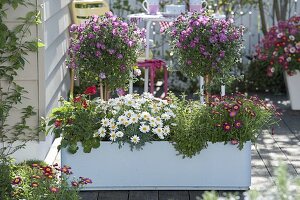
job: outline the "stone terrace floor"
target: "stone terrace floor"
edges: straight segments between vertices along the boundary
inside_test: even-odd
[[[274,132],[273,136],[268,130],[263,131],[256,144],[252,145],[252,176],[251,180],[252,184],[250,189],[254,189],[258,191],[265,191],[276,183],[274,182],[275,174],[275,169],[281,162],[287,165],[289,174],[294,177],[299,176],[300,170],[300,111],[291,111],[286,95],[278,95],[278,96],[267,94],[262,94],[260,98],[268,98],[278,106],[283,114],[278,126],[274,126]],[[200,200],[204,191],[87,191],[80,194],[83,200]],[[225,191],[215,191],[221,196],[227,195]],[[238,192],[240,199],[244,199],[242,192]]]

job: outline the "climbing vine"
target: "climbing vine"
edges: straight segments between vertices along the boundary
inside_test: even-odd
[[[18,121],[14,124],[11,124],[11,120],[8,120],[12,112],[16,107],[16,105],[21,104],[24,96],[27,92],[15,79],[19,72],[24,69],[26,63],[29,62],[25,57],[31,52],[36,52],[37,50],[43,44],[35,40],[27,40],[31,34],[30,29],[31,26],[35,26],[41,22],[39,13],[36,7],[36,5],[27,0],[0,0],[0,145],[0,160],[13,153],[18,149],[23,148],[25,145],[26,141],[37,139],[38,131],[33,128],[28,126],[27,123],[28,119],[36,114],[32,106],[27,106],[21,109],[21,117],[13,116],[14,121]],[[24,17],[17,18],[19,24],[12,28],[9,28],[6,21],[7,19],[7,13],[17,9],[20,6],[32,7],[32,11],[28,12]],[[15,145],[16,140],[21,140],[23,141],[21,145]]]

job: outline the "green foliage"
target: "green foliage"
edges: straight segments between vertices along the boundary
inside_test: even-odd
[[[191,157],[199,152],[207,146],[207,142],[211,142],[213,143],[220,142],[236,144],[239,149],[242,149],[244,144],[248,141],[255,142],[261,130],[277,122],[274,116],[278,114],[272,105],[261,100],[255,96],[248,98],[243,95],[238,94],[234,96],[219,97],[215,96],[211,98],[210,104],[206,105],[201,105],[197,102],[193,101],[186,101],[185,98],[181,99],[171,96],[177,108],[175,110],[176,117],[175,122],[178,126],[171,130],[171,139],[177,151],[185,156]]]
[[[264,91],[269,91],[273,93],[284,93],[285,91],[285,83],[282,71],[277,70],[271,75],[273,76],[267,76],[267,69],[269,66],[269,62],[265,61],[259,61],[255,60],[253,61],[252,61],[246,74],[246,79],[248,83],[248,88],[251,92],[251,90],[266,92]]]
[[[5,200],[9,200],[9,196],[12,191],[11,178],[10,173],[11,175],[12,167],[12,163],[10,159],[8,158],[2,157],[2,158],[0,157],[0,194],[0,199]]]
[[[191,157],[198,153],[203,149],[207,147],[207,138],[205,130],[207,129],[205,124],[207,112],[204,105],[200,105],[200,101],[187,101],[184,95],[182,100],[178,99],[172,94],[171,97],[177,107],[175,113],[176,115],[175,122],[177,125],[175,129],[171,129],[171,140],[174,144],[175,149],[181,154],[188,157]]]
[[[35,52],[41,44],[34,40],[32,42],[26,39],[31,35],[30,28],[32,26],[40,23],[40,15],[33,4],[26,0],[1,0],[0,3],[0,79],[4,81],[0,88],[0,142],[6,142],[4,146],[0,150],[0,157],[3,158],[10,155],[19,149],[24,147],[25,143],[18,146],[14,145],[15,141],[21,138],[27,140],[36,139],[38,132],[27,125],[27,120],[36,114],[32,106],[28,106],[22,109],[21,115],[18,122],[12,126],[8,124],[7,120],[13,108],[22,102],[23,96],[26,92],[23,87],[17,84],[15,78],[20,70],[23,70],[26,62],[27,61],[25,57],[30,52]],[[4,21],[7,15],[8,10],[7,8],[11,7],[15,9],[19,6],[34,6],[32,11],[27,13],[26,16],[19,18],[20,24],[12,29],[8,28]],[[35,134],[27,134],[29,133],[33,133]]]
[[[69,102],[62,100],[62,106],[58,108],[53,109],[48,125],[53,131],[55,138],[62,137],[61,146],[60,144],[59,148],[68,148],[69,153],[75,153],[78,149],[77,143],[80,141],[84,149],[83,149],[86,153],[90,152],[92,148],[98,148],[100,144],[100,137],[94,137],[94,134],[99,127],[99,119],[101,119],[101,113],[96,113],[96,105],[95,101],[88,101],[85,96],[79,96]]]

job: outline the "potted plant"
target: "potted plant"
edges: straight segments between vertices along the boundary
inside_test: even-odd
[[[242,45],[242,38],[243,28],[235,26],[232,20],[221,19],[211,16],[204,12],[193,12],[180,15],[172,24],[167,31],[170,36],[170,44],[174,55],[178,58],[179,70],[190,77],[197,77],[201,76],[205,77],[206,91],[210,85],[213,77],[214,82],[219,82],[224,83],[228,77],[230,71],[234,65],[240,58],[240,52]],[[207,90],[206,101],[208,101],[209,93]]]
[[[270,124],[275,110],[256,97],[248,98],[243,96],[229,97],[213,97],[210,104],[202,105],[197,101],[190,102],[173,97],[167,101],[156,98],[147,93],[140,96],[136,94],[123,96],[105,101],[98,99],[89,100],[89,95],[80,95],[71,101],[62,101],[62,106],[53,111],[48,123],[56,137],[62,137],[61,147],[63,165],[72,165],[74,172],[93,178],[93,183],[85,189],[97,189],[101,190],[112,189],[180,189],[188,188],[207,189],[230,189],[245,190],[250,186],[251,174],[251,141],[254,141],[263,125]],[[239,179],[232,179],[232,173],[239,177]]]
[[[300,83],[300,27],[300,16],[295,16],[286,21],[280,21],[277,26],[272,26],[267,33],[257,46],[256,49],[255,56],[258,61],[268,62],[267,68],[265,70],[266,74],[271,77],[279,72],[283,72],[286,82],[291,103],[291,108],[294,110],[300,110],[300,95],[298,87]]]
[[[133,69],[133,67],[136,62],[139,50],[143,48],[145,33],[144,29],[140,29],[134,24],[128,24],[110,12],[108,12],[103,16],[94,16],[85,22],[77,26],[78,25],[73,24],[70,29],[71,39],[68,51],[67,66],[72,69],[82,71],[89,72],[89,74],[93,74],[95,79],[98,80],[100,88],[100,97],[105,100],[109,99],[109,92],[118,88],[125,88],[130,78],[130,73]]]

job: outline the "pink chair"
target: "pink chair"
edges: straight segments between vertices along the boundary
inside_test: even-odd
[[[165,94],[164,99],[167,95],[168,89],[168,75],[166,63],[162,60],[158,59],[150,59],[152,60],[147,60],[141,61],[137,63],[139,68],[143,68],[147,69],[147,67],[150,71],[150,91],[153,95],[154,91],[154,81],[156,73],[156,69],[164,68],[164,92]],[[144,83],[147,84],[149,83]]]

